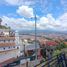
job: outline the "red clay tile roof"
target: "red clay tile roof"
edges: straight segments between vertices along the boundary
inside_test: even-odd
[[[15,40],[15,37],[3,36],[1,38],[0,36],[0,40]]]
[[[46,41],[46,45],[51,46],[55,46],[59,44],[54,41]]]
[[[67,42],[64,42],[65,45],[67,45]]]
[[[4,47],[11,46],[15,46],[17,44],[13,43],[0,43],[0,47]]]
[[[58,45],[58,43],[54,41],[45,41],[43,40],[39,43],[43,46],[48,45],[49,46],[53,46]]]

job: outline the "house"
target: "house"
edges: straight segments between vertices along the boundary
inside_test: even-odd
[[[38,41],[36,43],[36,47],[35,44],[35,40],[29,40],[25,39],[23,40],[22,41],[22,45],[21,44],[20,50],[22,46],[22,49],[23,47],[22,51],[24,51],[27,55],[28,57],[30,53],[32,56],[35,51],[36,48],[37,50],[40,49],[40,45]]]
[[[20,55],[19,48],[20,48],[18,43],[17,45],[16,42],[17,37],[15,37],[15,31],[13,31],[13,30],[8,28],[5,26],[0,25],[0,65],[2,62],[3,66],[5,63],[3,63],[7,61],[10,62],[7,60],[11,60],[12,58],[16,58]]]

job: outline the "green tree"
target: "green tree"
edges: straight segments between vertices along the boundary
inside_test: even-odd
[[[46,49],[44,48],[42,49],[41,50],[41,55],[44,57],[42,58],[46,58]]]
[[[60,50],[67,47],[64,42],[60,42],[58,46],[57,45],[56,49]]]

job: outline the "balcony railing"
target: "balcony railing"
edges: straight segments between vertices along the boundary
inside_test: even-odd
[[[64,53],[57,55],[51,58],[48,58],[48,59],[44,61],[39,64],[38,64],[34,67],[67,67],[67,59],[65,53]]]
[[[6,51],[15,50],[13,49],[18,49],[18,46],[9,46],[7,47],[1,47],[0,49],[0,53]]]

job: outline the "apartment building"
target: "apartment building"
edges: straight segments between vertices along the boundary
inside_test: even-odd
[[[2,26],[0,23],[0,64],[7,61],[10,62],[7,60],[10,60],[18,57],[19,55],[20,57],[20,50],[19,52],[20,49],[19,44],[15,43],[17,42],[17,38],[18,38],[20,37],[16,37],[16,33],[18,33],[14,31],[11,29],[5,27],[7,26]]]

